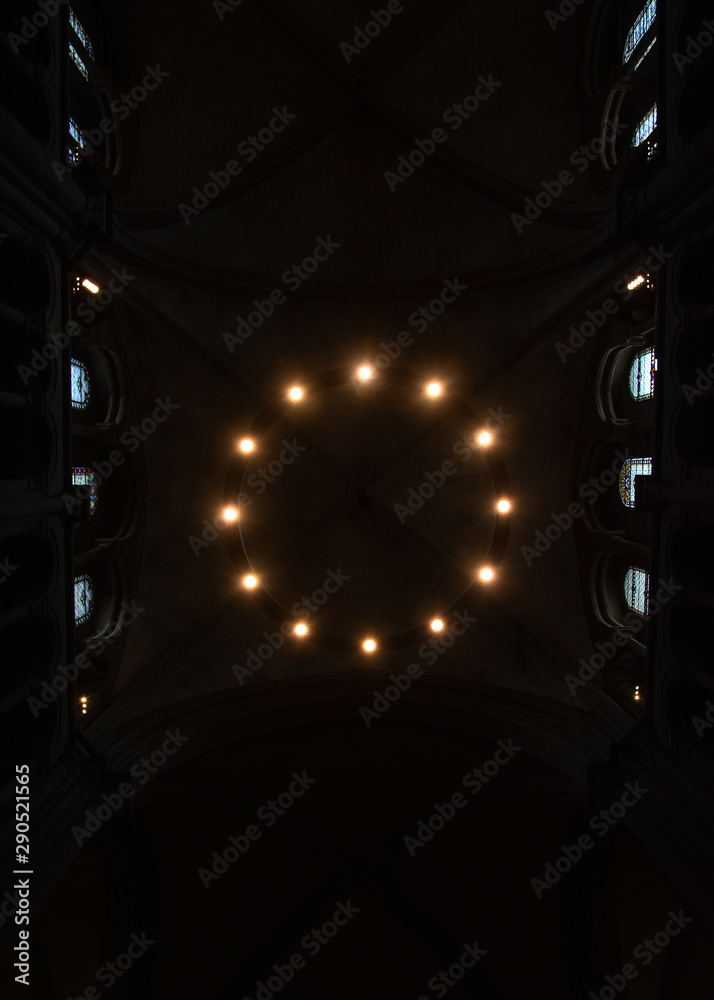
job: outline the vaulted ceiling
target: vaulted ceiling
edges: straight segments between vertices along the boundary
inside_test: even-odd
[[[119,268],[127,285],[102,318],[100,338],[118,354],[126,392],[121,423],[84,435],[108,451],[162,404],[168,413],[132,455],[134,531],[110,546],[136,619],[126,625],[113,691],[83,725],[87,751],[112,790],[173,731],[186,735],[186,747],[81,850],[67,838],[61,859],[77,858],[36,921],[56,990],[76,994],[131,928],[156,930],[158,943],[132,979],[133,996],[253,995],[259,979],[343,896],[371,914],[291,987],[294,996],[414,996],[468,935],[491,937],[492,962],[452,995],[573,997],[647,930],[648,909],[679,905],[679,896],[622,826],[570,881],[541,903],[530,882],[589,822],[588,795],[601,763],[636,720],[597,678],[573,695],[564,677],[593,652],[588,568],[574,532],[565,530],[538,559],[522,552],[579,494],[585,424],[595,418],[596,337],[563,362],[555,347],[641,255],[615,228],[615,180],[594,155],[615,32],[613,4],[578,5],[557,23],[524,0],[505,6],[431,0],[390,0],[391,18],[350,0],[152,2],[110,6],[89,25],[101,45],[112,94],[130,93],[148,75],[160,79],[123,121],[112,185],[112,231],[77,264],[102,284]],[[196,874],[303,768],[316,778],[316,790],[217,885],[205,890]],[[403,837],[457,790],[463,774],[492,757],[499,740],[518,744],[518,759],[418,858],[407,857]],[[81,968],[57,929],[65,912],[82,935]],[[303,640],[280,634],[285,619],[305,619],[313,630]],[[426,622],[443,617],[446,640],[431,646]],[[488,455],[474,445],[474,433],[488,428],[494,439]],[[668,968],[684,968],[688,945],[669,951]],[[636,984],[653,997],[662,967]],[[228,502],[239,505],[238,523],[219,521]],[[492,583],[475,579],[485,561],[495,566]],[[361,385],[354,369],[367,364],[376,378]],[[358,648],[367,634],[378,640],[371,657]],[[260,579],[255,591],[241,585],[248,568]],[[306,390],[295,405],[285,395],[294,384]],[[504,495],[513,503],[507,516],[493,510]],[[429,399],[423,387],[433,379],[444,391]],[[237,447],[245,436],[256,442],[248,458]]]
[[[264,568],[286,608],[321,586],[330,569],[360,580],[344,590],[341,627],[396,632],[429,607],[438,612],[449,604],[488,547],[493,501],[479,456],[455,459],[459,473],[422,510],[399,519],[390,509],[454,454],[455,444],[480,425],[493,424],[514,504],[506,553],[477,624],[432,669],[464,680],[535,693],[584,711],[597,707],[612,734],[628,728],[628,716],[594,686],[575,700],[561,678],[589,646],[572,536],[566,536],[538,563],[528,566],[520,551],[571,497],[575,442],[591,350],[588,346],[564,368],[552,345],[612,279],[613,267],[629,253],[613,241],[612,180],[595,161],[571,158],[598,135],[598,108],[584,82],[590,15],[582,8],[556,30],[529,4],[484,10],[470,3],[408,3],[358,55],[343,55],[370,13],[355,4],[297,6],[269,1],[236,6],[155,3],[125,8],[105,30],[115,53],[112,83],[118,93],[129,89],[153,66],[168,75],[127,118],[116,185],[114,241],[91,252],[85,264],[100,275],[120,265],[136,276],[112,309],[139,417],[167,395],[179,408],[141,448],[147,478],[146,543],[136,599],[145,610],[131,630],[112,711],[136,712],[204,693],[237,690],[233,669],[276,625],[239,586],[233,540],[222,537],[197,551],[193,544],[227,499],[237,440],[289,385],[374,359],[402,333],[400,353],[390,366],[444,381],[446,397],[425,405],[416,390],[386,388],[359,395],[352,384],[313,394],[263,438],[247,476],[276,461],[286,439],[307,450],[265,491],[245,486],[251,505],[241,512],[251,565]],[[249,684],[357,668],[378,671],[403,668],[418,655],[418,646],[383,653],[373,660],[290,640]],[[568,168],[575,180],[533,223],[519,224],[511,217]],[[395,181],[398,163],[440,126],[445,137],[411,176]],[[285,275],[321,246],[332,251],[298,282]],[[242,144],[277,120],[276,111],[288,122],[259,151]],[[450,287],[442,313],[421,323],[414,315]],[[299,537],[301,518],[313,527],[297,547],[280,534],[288,520]],[[187,212],[198,192],[212,183],[202,210]],[[356,502],[366,481],[376,503],[367,509]],[[237,343],[238,316],[252,324],[251,336]],[[235,178],[221,179],[230,160],[242,168]],[[323,525],[323,512],[336,502],[340,509]]]

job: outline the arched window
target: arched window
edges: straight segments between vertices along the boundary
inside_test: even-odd
[[[625,598],[628,605],[632,610],[642,615],[646,615],[648,611],[649,599],[649,574],[641,568],[631,567],[627,572],[625,577],[624,588]]]
[[[646,400],[652,398],[654,394],[655,373],[657,365],[653,346],[638,353],[632,363],[629,376],[629,386],[632,397],[637,400]]]
[[[622,64],[625,65],[632,56],[637,46],[654,22],[656,16],[657,8],[656,0],[648,0],[644,8],[637,18],[627,37],[623,53],[623,57]]]
[[[652,471],[652,458],[642,458],[626,459],[621,469],[619,484],[620,493],[623,504],[628,507],[634,507],[635,503],[635,490],[634,477],[640,475],[651,475]]]
[[[68,121],[68,129],[70,137],[68,153],[68,161],[70,165],[75,165],[81,158],[82,151],[88,151],[89,146],[76,120],[70,117]]]
[[[90,386],[88,370],[86,365],[79,361],[72,359],[71,364],[71,400],[73,408],[82,409],[87,407],[89,401],[90,391]]]
[[[73,468],[72,475],[72,481],[73,485],[85,486],[85,490],[79,495],[83,498],[89,495],[90,507],[90,515],[95,512],[97,503],[97,475],[89,468],[81,467]]]
[[[83,574],[75,578],[74,583],[74,616],[76,625],[80,625],[88,621],[94,609],[94,591],[90,576],[87,574]]]

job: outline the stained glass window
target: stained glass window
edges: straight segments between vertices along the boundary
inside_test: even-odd
[[[71,401],[74,408],[82,409],[87,407],[89,400],[90,390],[89,375],[86,365],[79,361],[73,359],[71,363]]]
[[[78,467],[73,469],[72,474],[72,484],[88,487],[88,492],[90,504],[90,515],[94,513],[97,505],[97,478],[95,473],[89,468]],[[83,495],[87,495],[86,490]]]
[[[633,54],[637,46],[654,22],[656,16],[657,8],[656,0],[649,0],[628,33],[624,49],[622,64],[625,65],[629,60]]]
[[[633,148],[640,146],[653,132],[657,125],[657,104],[655,103],[636,128],[631,144]]]
[[[642,458],[627,459],[623,464],[620,475],[619,484],[620,493],[623,504],[628,507],[634,507],[635,503],[635,493],[634,478],[638,475],[651,475],[652,471],[652,459],[648,457]]]
[[[654,347],[638,352],[632,363],[629,376],[629,385],[631,394],[635,400],[646,400],[652,398],[654,394],[655,372],[657,367],[657,363],[654,353]]]
[[[88,35],[81,23],[76,17],[71,7],[69,13],[70,19],[70,24],[78,38],[81,42],[89,55],[93,60],[94,56],[94,53],[92,45]]]
[[[69,49],[70,55],[72,60],[86,81],[89,81],[89,74],[86,66],[72,43],[69,43]]]
[[[626,600],[629,607],[634,611],[642,615],[648,614],[649,598],[649,574],[644,570],[639,568],[631,567],[627,572],[625,577],[624,590]]]
[[[91,616],[94,605],[94,592],[90,577],[87,573],[74,578],[74,616],[76,625],[80,625],[88,621]]]

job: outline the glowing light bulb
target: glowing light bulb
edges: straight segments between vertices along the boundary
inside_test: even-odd
[[[296,635],[301,636],[305,636],[308,631],[308,627],[304,623],[300,623],[296,625],[294,630]]]
[[[257,578],[253,575],[249,575],[244,578],[243,583],[246,588],[251,589],[255,588],[257,586],[258,582]]]
[[[645,282],[645,278],[643,275],[639,275],[627,284],[627,290],[633,290],[638,287]]]
[[[634,700],[640,700],[640,687],[638,684],[635,688],[634,696]]]
[[[427,387],[426,391],[431,397],[435,397],[441,394],[442,388],[440,384],[436,382],[431,382]]]
[[[492,569],[488,567],[483,567],[480,572],[479,575],[482,581],[487,582],[491,581],[494,577],[494,573]]]
[[[489,446],[492,442],[492,437],[490,433],[484,431],[480,433],[477,437],[477,442],[482,446]]]
[[[246,438],[240,441],[240,449],[245,453],[249,453],[253,451],[255,446],[254,441],[248,438]]]
[[[231,522],[235,521],[238,517],[238,512],[235,507],[229,507],[224,508],[223,515],[224,521]]]
[[[289,394],[290,400],[297,401],[301,399],[303,395],[303,391],[300,387],[294,386],[296,387],[291,388]]]
[[[100,287],[89,279],[85,278],[82,282],[82,286],[93,294],[97,294],[100,289]]]
[[[376,643],[373,639],[368,639],[363,642],[363,648],[366,652],[370,653],[376,651]]]
[[[366,365],[359,368],[358,373],[359,378],[363,380],[369,380],[372,376],[372,369]]]
[[[436,632],[443,630],[444,625],[442,620],[438,619],[434,619],[430,624],[431,629]]]
[[[502,513],[505,513],[511,510],[511,503],[507,499],[503,499],[498,502],[497,506],[497,510]]]

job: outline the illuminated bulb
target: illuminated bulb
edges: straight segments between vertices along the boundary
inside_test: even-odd
[[[256,587],[258,582],[256,577],[252,575],[249,575],[244,578],[243,582],[245,587],[249,589],[252,589]]]
[[[432,382],[427,387],[427,392],[430,396],[434,397],[439,396],[442,390],[440,383]]]
[[[81,711],[82,714],[87,714],[87,706],[88,700],[86,696],[80,697]]]
[[[295,634],[299,636],[303,636],[307,634],[308,628],[304,623],[298,623],[295,628]]]
[[[493,570],[488,567],[484,567],[480,572],[480,578],[485,582],[492,580],[494,576]]]
[[[487,446],[491,444],[492,440],[491,434],[487,432],[481,432],[477,438],[478,443],[483,446]]]
[[[365,380],[369,380],[372,376],[372,369],[368,366],[362,366],[358,371],[358,375],[360,379]]]
[[[224,520],[230,522],[235,521],[238,517],[238,511],[233,507],[226,507],[223,512],[223,516]]]
[[[251,439],[245,438],[240,443],[240,447],[243,452],[246,453],[252,452],[255,446],[254,443]]]
[[[511,510],[511,505],[509,501],[505,499],[503,499],[498,502],[497,506],[498,512],[505,513]]]
[[[639,275],[627,284],[627,290],[633,290],[640,285],[645,282],[645,278],[643,275]]]
[[[635,700],[640,700],[640,688],[638,684],[635,688],[634,699]]]
[[[97,285],[89,279],[85,278],[81,284],[85,288],[93,294],[97,294],[100,289],[98,285]]]
[[[296,386],[291,389],[289,393],[289,398],[295,401],[302,399],[303,394],[303,390],[299,387]]]
[[[363,644],[363,648],[366,652],[370,653],[376,650],[376,642],[371,639],[366,639]]]
[[[431,622],[430,626],[433,631],[437,632],[442,630],[444,626],[442,620],[436,619]]]

